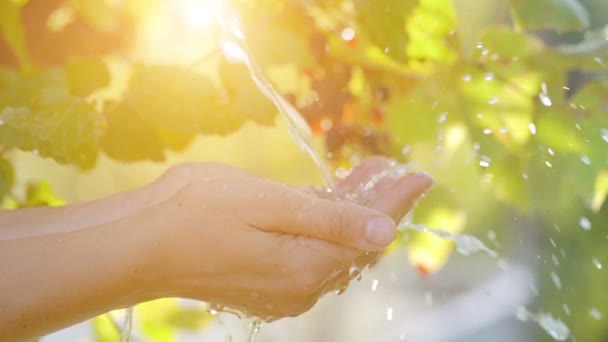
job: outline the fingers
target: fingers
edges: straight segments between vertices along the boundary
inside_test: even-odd
[[[269,191],[265,199],[265,212],[251,215],[255,218],[250,224],[258,229],[267,230],[293,235],[302,235],[321,239],[346,246],[369,251],[382,249],[390,244],[396,236],[395,221],[375,210],[349,203],[342,203],[319,198],[282,186],[277,190]]]
[[[362,183],[367,182],[371,176],[377,174],[390,167],[392,163],[390,159],[380,156],[374,156],[365,160],[351,171],[351,173],[342,181],[338,184],[335,190],[338,196],[342,196],[346,194],[351,193],[360,187]]]
[[[395,180],[386,179],[387,181],[379,183],[374,190],[377,195],[369,201],[366,205],[387,215],[396,221],[400,220],[404,215],[412,209],[419,198],[430,189],[433,184],[433,179],[429,176],[423,173],[414,173]]]

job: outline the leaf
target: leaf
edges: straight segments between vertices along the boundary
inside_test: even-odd
[[[408,38],[406,32],[406,20],[419,2],[415,0],[355,0],[354,2],[362,27],[367,33],[372,41],[383,51],[388,55],[398,61],[404,62],[407,58],[406,51],[408,42]]]
[[[17,58],[23,69],[29,69],[30,65],[30,58],[27,50],[25,33],[21,19],[21,8],[25,3],[25,1],[14,1],[0,0],[0,33]]]
[[[10,162],[6,159],[0,156],[0,202],[1,204],[5,195],[9,193],[14,183],[14,171],[12,166]]]
[[[72,59],[65,64],[65,71],[70,92],[76,96],[82,97],[87,96],[95,91],[110,84],[110,73],[106,65],[102,60],[95,58],[80,58],[78,59]]]
[[[606,199],[608,195],[608,170],[603,170],[605,171],[600,172],[596,177],[592,202],[592,209],[595,213],[599,212]]]
[[[479,40],[479,35],[483,33],[490,27],[502,24],[500,17],[505,6],[507,6],[506,0],[486,0],[482,1],[476,0],[454,0],[452,2],[456,16],[456,30],[461,48],[461,53],[466,58],[470,58],[472,52]]]
[[[273,103],[264,96],[256,86],[250,76],[246,66],[239,64],[230,63],[226,61],[222,61],[219,67],[220,78],[224,86],[224,88],[228,96],[232,111],[234,116],[239,117],[244,117],[263,125],[270,125],[274,124],[277,111]]]
[[[297,34],[284,26],[277,26],[272,23],[259,22],[259,20],[250,24],[248,30],[251,34],[247,36],[250,51],[258,63],[264,66],[282,64],[294,64],[304,68],[312,66],[314,62],[313,56],[307,42],[302,35]]]
[[[105,116],[107,123],[107,128],[101,141],[101,145],[105,153],[114,160],[131,162],[143,160],[164,161],[165,157],[163,140],[158,134],[155,126],[144,120],[140,117],[134,107],[130,103],[122,102],[117,104],[111,103],[106,105]]]
[[[519,26],[526,30],[534,30],[551,29],[560,32],[582,31],[589,28],[590,22],[589,15],[585,7],[577,0],[511,0],[512,8],[515,19]]]
[[[73,164],[83,169],[91,168],[95,163],[99,137],[103,131],[104,125],[102,118],[96,111],[93,105],[71,95],[68,90],[64,75],[61,70],[55,69],[21,78],[10,72],[0,73],[0,83],[5,85],[0,91],[0,145],[9,148],[17,148],[27,151],[32,151],[44,157],[50,157],[61,163]]]
[[[245,119],[231,113],[228,107],[221,97],[221,93],[207,76],[195,72],[186,67],[170,66],[153,66],[135,65],[132,78],[125,98],[133,107],[141,119],[155,126],[161,127],[184,134],[227,134],[239,129]]]
[[[119,339],[120,335],[114,323],[110,321],[111,317],[109,317],[107,313],[96,317],[92,320],[93,330],[96,342],[113,342]]]
[[[109,0],[70,0],[77,13],[96,29],[101,32],[109,32],[115,29],[118,25],[117,12]]]
[[[535,123],[536,131],[536,139],[541,143],[557,152],[576,153],[582,154],[587,153],[589,148],[585,142],[583,137],[576,127],[576,121],[570,117],[569,113],[559,112],[548,112],[538,116]]]
[[[543,48],[542,42],[533,36],[519,32],[516,32],[506,28],[492,28],[485,31],[481,37],[481,42],[484,48],[491,54],[495,54],[502,58],[522,58],[530,55],[539,54]]]
[[[37,182],[31,182],[27,184],[26,194],[25,207],[52,207],[65,205],[65,201],[62,200],[54,194],[50,185],[47,181],[43,180]]]
[[[142,334],[150,341],[158,342],[171,341],[175,341],[176,330],[179,328],[190,330],[200,330],[214,320],[213,316],[205,311],[201,308],[187,308],[181,307],[176,299],[162,299],[139,304],[136,308],[138,320],[140,323]]]

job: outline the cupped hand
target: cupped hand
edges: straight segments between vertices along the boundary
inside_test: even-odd
[[[222,165],[196,164],[181,166],[169,172],[151,187],[156,187],[152,201],[161,203],[150,208],[155,211],[162,254],[158,262],[160,271],[154,286],[156,296],[175,296],[193,298],[229,307],[270,320],[287,316],[296,316],[306,311],[326,292],[344,280],[344,275],[353,263],[365,263],[370,254],[387,246],[396,236],[395,221],[412,206],[416,198],[427,189],[431,182],[427,176],[415,175],[383,179],[373,187],[370,197],[360,204],[339,200],[391,164],[387,159],[376,157],[363,163],[335,188],[331,198],[324,198],[281,184],[261,179],[242,170]]]

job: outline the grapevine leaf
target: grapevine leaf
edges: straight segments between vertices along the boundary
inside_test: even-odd
[[[14,171],[10,162],[4,158],[0,157],[0,204],[4,196],[9,192],[12,187],[14,183]]]
[[[383,51],[397,61],[404,61],[406,58],[406,50],[408,41],[406,31],[406,19],[411,13],[416,6],[418,1],[412,0],[357,0],[354,2],[363,28],[367,33],[372,41]]]
[[[22,79],[8,71],[0,73],[0,84],[10,85],[0,90],[0,145],[9,148],[17,148],[27,151],[33,151],[44,157],[50,157],[61,163],[69,163],[85,169],[91,168],[95,164],[96,158],[98,139],[103,129],[103,122],[101,117],[95,110],[93,105],[71,95],[68,90],[64,75],[61,70],[51,70],[46,72],[32,75]]]
[[[29,55],[27,49],[24,29],[21,19],[21,6],[25,4],[25,1],[10,1],[4,0],[0,2],[0,37],[3,37],[23,67],[28,68],[30,64]]]
[[[560,32],[581,31],[587,29],[590,24],[589,14],[584,6],[577,0],[513,0],[512,3],[514,16],[518,24],[526,30],[531,30],[552,29]]]
[[[110,74],[108,69],[102,60],[94,58],[80,58],[78,59],[73,59],[66,63],[65,68],[69,89],[72,94],[76,96],[87,96],[98,89],[107,86],[110,81]]]
[[[225,61],[220,64],[220,76],[226,92],[228,96],[234,116],[246,117],[258,123],[265,125],[272,125],[276,116],[277,111],[273,104],[259,91],[249,75],[246,66],[239,64],[233,64]]]
[[[126,102],[122,102],[117,104],[108,104],[104,113],[107,123],[107,128],[101,142],[102,147],[105,153],[111,158],[116,160],[129,162],[143,160],[164,161],[165,157],[163,142],[157,133],[155,126],[144,120],[139,116],[133,106]]]
[[[221,97],[221,93],[207,76],[194,72],[187,68],[176,66],[152,66],[136,65],[134,71],[126,98],[133,106],[140,118],[154,126],[162,127],[169,130],[185,134],[228,134],[240,128],[244,118],[232,115]]]

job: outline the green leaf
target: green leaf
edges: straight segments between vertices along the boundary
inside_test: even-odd
[[[223,84],[229,100],[234,117],[245,117],[263,125],[270,125],[274,124],[277,111],[274,105],[260,91],[252,80],[246,66],[239,64],[230,63],[226,61],[222,61],[219,67],[220,78]]]
[[[513,12],[518,25],[527,30],[531,30],[552,29],[561,32],[582,31],[588,28],[590,24],[589,14],[584,6],[577,0],[512,0]]]
[[[134,108],[141,119],[153,125],[184,134],[227,134],[239,129],[245,119],[231,113],[222,96],[220,91],[207,76],[197,73],[186,67],[172,66],[153,66],[135,65],[129,88],[125,98]]]
[[[27,1],[12,1],[2,0],[0,3],[0,34],[8,44],[8,45],[17,58],[22,68],[26,70],[30,68],[30,58],[27,50],[25,33],[21,19],[21,8],[25,3]]]
[[[541,115],[537,118],[535,123],[536,131],[536,139],[541,143],[557,152],[576,153],[587,153],[589,148],[585,142],[583,137],[576,127],[576,121],[570,117],[569,113],[559,112],[548,112]]]
[[[479,36],[485,32],[490,27],[501,24],[501,15],[505,6],[507,6],[506,0],[486,0],[482,1],[476,0],[453,0],[452,2],[456,16],[456,32],[458,36],[462,54],[465,58],[469,58],[473,50],[479,41]]]
[[[27,151],[32,151],[44,157],[50,157],[61,163],[72,164],[84,169],[92,168],[95,163],[99,137],[103,131],[104,125],[102,118],[96,111],[93,105],[73,96],[69,93],[63,72],[59,70],[51,70],[21,78],[15,74],[5,70],[0,73],[0,84],[4,85],[0,92],[0,145],[9,148],[17,148]]]
[[[301,67],[309,67],[313,65],[314,59],[308,43],[303,36],[296,33],[283,26],[277,26],[270,23],[265,23],[257,21],[249,25],[249,30],[247,31],[252,33],[246,37],[251,52],[257,62],[264,66],[282,64],[295,64]]]
[[[595,181],[593,198],[592,201],[592,210],[595,212],[599,212],[608,195],[608,170],[604,170],[598,174]]]
[[[111,103],[106,105],[105,116],[107,123],[107,128],[101,142],[102,147],[105,153],[113,159],[128,162],[144,160],[161,161],[165,160],[164,146],[163,141],[156,131],[156,127],[140,117],[133,106],[126,102],[122,102],[117,104]]]
[[[398,61],[405,61],[407,58],[406,51],[408,42],[408,38],[406,32],[406,20],[418,4],[418,0],[355,0],[354,2],[362,27],[367,33],[372,41],[383,51],[392,58]]]
[[[11,163],[6,159],[0,156],[0,202],[1,204],[4,197],[11,189],[14,183],[14,171]]]
[[[96,342],[112,342],[117,341],[120,337],[120,335],[115,324],[111,321],[111,317],[107,314],[96,317],[92,320],[93,330]]]
[[[70,92],[74,95],[82,97],[87,96],[94,92],[94,91],[106,86],[110,83],[110,73],[106,65],[102,60],[95,58],[81,58],[77,59],[72,59],[65,64],[65,71]]]
[[[60,206],[65,205],[65,201],[62,200],[54,194],[50,185],[47,181],[43,180],[37,182],[31,182],[27,184],[26,194],[25,207],[37,207]]]
[[[481,41],[484,48],[491,54],[495,54],[502,58],[520,58],[540,53],[543,48],[542,42],[533,36],[510,30],[506,28],[490,28],[481,37]]]

